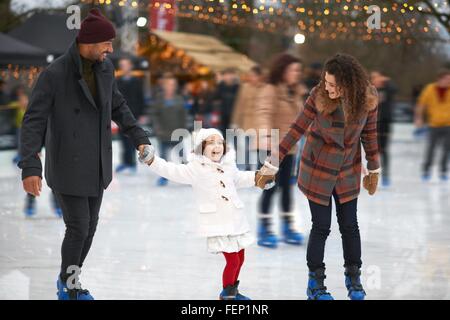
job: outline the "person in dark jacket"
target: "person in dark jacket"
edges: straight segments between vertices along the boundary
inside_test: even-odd
[[[206,80],[201,80],[199,84],[199,89],[197,93],[194,97],[194,102],[192,111],[194,116],[194,121],[200,121],[203,123],[203,127],[214,127],[211,121],[212,105],[212,99],[214,92],[211,88],[209,82]]]
[[[4,80],[0,79],[0,106],[6,106],[6,105],[9,101],[8,96],[4,90],[5,84]]]
[[[220,114],[220,129],[223,135],[226,136],[226,129],[229,129],[231,125],[231,120],[233,112],[235,102],[239,89],[238,77],[234,69],[227,69],[222,72],[222,81],[218,84],[213,98],[213,102],[216,109]]]
[[[391,134],[391,129],[393,118],[394,99],[397,89],[391,80],[379,71],[371,71],[371,81],[375,88],[377,89],[379,97],[378,116],[377,131],[378,129],[378,141],[381,163],[382,168],[383,166],[382,177],[382,185],[386,187],[390,185],[390,180],[389,169],[390,159],[388,150]]]
[[[0,135],[5,135],[14,134],[14,126],[15,110],[10,108],[8,105],[11,101],[11,97],[7,94],[6,89],[6,85],[5,81],[0,78]]]
[[[119,90],[123,95],[133,115],[138,119],[142,116],[144,109],[144,102],[143,83],[139,78],[132,75],[133,64],[131,60],[127,58],[123,58],[119,62],[120,69],[123,73],[117,81],[117,85]],[[129,168],[132,172],[136,172],[136,157],[135,148],[131,140],[120,130],[120,137],[122,145],[122,163],[116,168],[116,172],[121,172]]]
[[[123,96],[118,89],[114,76],[114,68],[112,62],[105,56],[113,51],[112,40],[115,36],[114,26],[96,9],[91,9],[87,18],[83,20],[78,36],[67,52],[52,63],[41,73],[31,94],[29,106],[24,116],[22,127],[20,150],[23,186],[26,192],[39,197],[42,186],[42,166],[38,153],[44,145],[46,149],[45,168],[45,176],[48,186],[54,191],[62,209],[66,230],[61,250],[62,260],[60,274],[57,281],[58,299],[93,300],[89,291],[82,289],[78,280],[79,273],[91,246],[97,225],[103,193],[112,180],[112,155],[111,120],[115,121],[124,133],[131,138],[136,148],[143,154],[145,148],[151,149],[150,142],[144,130],[139,127]]]
[[[306,77],[304,81],[304,83],[308,89],[308,93],[310,91],[316,86],[320,83],[323,65],[319,62],[315,62],[311,64],[307,67],[306,73]],[[307,96],[305,96],[306,100]]]
[[[12,90],[11,97],[11,101],[8,105],[16,111],[15,123],[16,127],[16,135],[18,150],[20,149],[20,135],[22,122],[29,102],[28,96],[25,89],[22,85],[18,85]],[[36,203],[36,197],[30,193],[26,193],[24,213],[26,218],[31,217],[35,215],[37,210]],[[54,193],[52,192],[51,202],[54,209],[56,215],[60,218],[62,217],[62,211],[59,205]],[[13,159],[13,163],[17,165],[20,160],[19,150],[17,154]]]
[[[166,74],[161,81],[161,89],[156,98],[153,107],[154,127],[159,144],[160,157],[168,161],[173,148],[180,142],[172,140],[172,135],[176,129],[186,129],[187,121],[187,112],[185,108],[185,102],[182,96],[177,92],[178,86],[177,79],[171,74]],[[158,186],[163,186],[167,185],[168,181],[165,177],[160,177],[157,183]]]

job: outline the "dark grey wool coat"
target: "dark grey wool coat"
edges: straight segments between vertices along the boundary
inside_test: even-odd
[[[123,132],[131,138],[136,147],[141,144],[151,144],[144,130],[138,126],[135,119],[122,95],[118,90],[114,76],[114,66],[108,58],[93,65],[97,89],[96,100],[91,94],[86,82],[82,77],[82,65],[77,45],[75,41],[67,52],[52,63],[41,73],[31,94],[29,106],[23,120],[20,145],[21,160],[18,165],[22,170],[22,179],[31,176],[42,176],[42,165],[38,154],[44,145],[46,150],[45,165],[45,178],[50,188],[60,193],[78,196],[97,196],[101,188],[107,188],[112,179],[112,145],[111,120],[117,123]]]

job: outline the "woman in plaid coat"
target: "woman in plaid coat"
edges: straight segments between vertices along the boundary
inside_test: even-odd
[[[312,218],[312,228],[309,239],[307,253],[307,262],[309,270],[309,277],[307,294],[309,299],[322,300],[333,300],[324,285],[325,274],[324,253],[326,239],[330,232],[332,207],[331,198],[335,199],[338,222],[342,237],[345,265],[346,286],[351,299],[364,299],[365,293],[360,282],[361,254],[361,243],[357,217],[357,199],[360,191],[361,171],[361,143],[365,151],[369,173],[364,179],[364,185],[372,195],[376,189],[380,167],[377,140],[377,94],[375,88],[370,85],[367,74],[358,61],[350,55],[337,54],[325,64],[320,84],[312,90],[303,110],[292,124],[290,129],[280,143],[278,153],[273,153],[270,160],[265,163],[265,169],[268,174],[278,171],[277,164],[281,162],[289,151],[305,133],[306,141],[302,155],[298,186],[308,199]]]

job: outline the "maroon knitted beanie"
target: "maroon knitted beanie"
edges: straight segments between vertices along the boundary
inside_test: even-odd
[[[88,16],[82,21],[80,30],[77,37],[78,43],[83,43],[87,44],[104,42],[115,38],[116,33],[113,25],[108,19],[104,17],[98,9],[95,8],[90,10]]]

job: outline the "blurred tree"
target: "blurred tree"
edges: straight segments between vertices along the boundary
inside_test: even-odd
[[[24,13],[18,14],[11,10],[11,0],[0,0],[0,32],[4,32],[5,33],[7,32],[19,24],[22,18],[22,17],[26,16],[32,12],[36,10],[36,9],[26,11],[22,12]]]
[[[409,0],[408,5],[422,8],[422,10],[418,11],[422,15],[430,17],[434,17],[446,30],[450,36],[450,11],[447,0],[439,0],[441,1],[433,0]],[[404,2],[396,0],[395,2],[400,5],[404,5]]]

